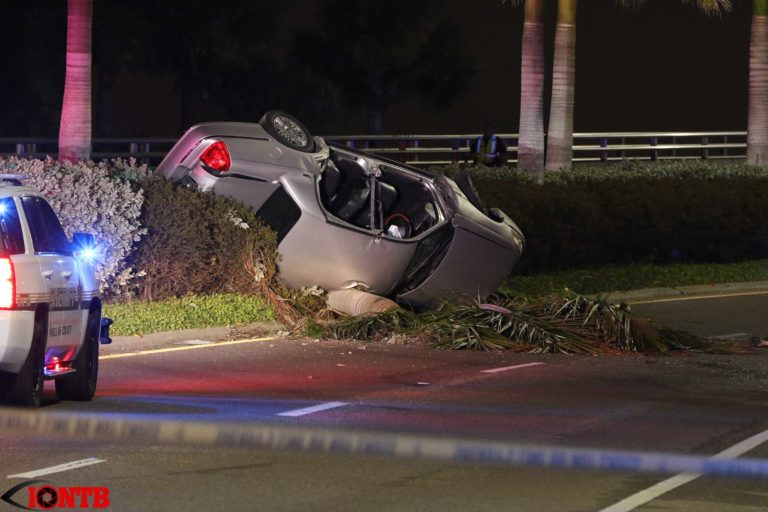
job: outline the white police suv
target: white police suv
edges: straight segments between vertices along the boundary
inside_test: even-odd
[[[39,192],[22,185],[20,176],[0,175],[0,401],[30,407],[39,407],[45,380],[54,379],[57,395],[62,400],[88,401],[93,398],[97,384],[99,343],[109,343],[107,319],[102,339],[101,305],[97,280],[88,259],[94,247],[92,235],[78,233],[69,241],[53,209]]]

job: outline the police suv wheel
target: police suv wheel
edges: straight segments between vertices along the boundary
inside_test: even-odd
[[[55,379],[56,394],[61,401],[90,401],[94,397],[98,381],[100,323],[101,317],[100,311],[94,309],[89,313],[88,322],[83,345],[73,365],[76,373]]]

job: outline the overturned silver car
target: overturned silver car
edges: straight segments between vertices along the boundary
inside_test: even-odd
[[[322,138],[313,137],[295,117],[273,110],[258,123],[205,123],[190,128],[160,163],[158,173],[192,188],[232,197],[253,208],[278,235],[281,277],[293,288],[318,286],[328,291],[355,289],[394,299],[401,304],[417,308],[433,306],[445,301],[472,301],[490,294],[510,272],[522,253],[524,238],[516,224],[499,209],[486,209],[466,173],[456,181],[361,151],[326,143]]]

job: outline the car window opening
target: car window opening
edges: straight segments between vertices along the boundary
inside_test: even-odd
[[[328,161],[320,178],[319,189],[322,205],[332,216],[364,229],[373,229],[383,232],[384,236],[399,239],[414,238],[438,223],[438,212],[433,195],[426,185],[419,179],[409,176],[399,169],[386,165],[379,165],[380,177],[376,178],[369,174],[359,160],[350,158],[333,151],[331,157]]]

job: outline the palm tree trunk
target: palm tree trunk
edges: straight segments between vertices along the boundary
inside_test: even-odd
[[[525,19],[522,44],[521,81],[521,100],[518,148],[518,168],[523,170],[538,171],[543,170],[545,145],[544,132],[544,47],[543,0],[526,0],[525,7]]]
[[[551,170],[564,170],[571,169],[573,149],[573,117],[575,84],[576,30],[576,15],[577,0],[559,0],[558,20],[555,37],[552,94],[548,131],[546,159],[546,169]]]
[[[92,129],[91,120],[91,49],[93,0],[68,0],[66,64],[66,75],[59,136],[59,159],[69,161],[86,160],[90,158]]]
[[[768,166],[768,0],[754,0],[750,49],[749,102],[747,148],[747,163],[753,165]]]

